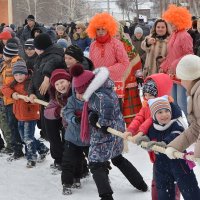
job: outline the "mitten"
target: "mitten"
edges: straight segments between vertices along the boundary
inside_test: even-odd
[[[99,118],[98,114],[97,114],[93,112],[89,115],[89,122],[93,127],[97,128],[96,123],[98,122],[98,118]]]
[[[135,142],[137,145],[141,145],[142,142],[148,142],[151,140],[146,136],[140,136],[135,139]]]
[[[165,154],[171,159],[176,159],[175,155],[173,154],[176,152],[177,152],[179,151],[172,147],[167,147],[165,151]]]
[[[152,150],[152,147],[155,145],[161,147],[166,148],[167,144],[166,143],[162,141],[162,142],[151,141],[147,143],[147,145],[146,149],[148,150]],[[153,151],[157,154],[160,152]]]
[[[108,127],[106,126],[101,126],[100,130],[105,134],[111,134],[107,131]]]

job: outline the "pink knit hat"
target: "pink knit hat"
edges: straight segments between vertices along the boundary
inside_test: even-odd
[[[84,70],[82,65],[80,64],[76,64],[72,66],[70,70],[70,73],[73,77],[73,85],[75,89],[75,91],[79,93],[79,94],[83,94],[89,85],[92,80],[95,76],[94,73],[88,70]]]

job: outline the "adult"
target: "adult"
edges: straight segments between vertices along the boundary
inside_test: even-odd
[[[182,7],[178,7],[175,5],[170,5],[163,15],[163,18],[170,24],[172,29],[172,33],[169,39],[167,47],[167,55],[165,60],[160,64],[161,71],[170,75],[174,82],[173,88],[172,91],[172,95],[175,101],[180,107],[184,112],[186,115],[187,113],[187,103],[186,92],[185,88],[180,85],[180,81],[176,77],[176,68],[178,63],[181,59],[184,56],[188,54],[193,54],[193,42],[191,37],[188,33],[186,29],[190,28],[192,24],[191,17],[191,15],[187,9]]]
[[[56,28],[56,34],[57,40],[61,39],[65,39],[67,42],[67,46],[70,46],[72,43],[70,38],[66,32],[66,27],[62,25],[58,25]]]
[[[159,72],[159,67],[161,63],[165,58],[167,54],[167,43],[169,38],[170,32],[170,30],[165,20],[161,19],[158,19],[153,26],[151,34],[145,37],[145,39],[141,44],[142,49],[146,52],[146,56],[145,63],[143,70],[144,74],[144,77],[146,77]]]

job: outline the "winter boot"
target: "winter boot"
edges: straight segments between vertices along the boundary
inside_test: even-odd
[[[119,169],[124,175],[133,186],[139,190],[146,192],[148,190],[148,186],[147,185],[144,181],[142,176],[141,175],[133,165],[126,159],[121,155],[118,156],[112,159],[111,160],[113,164],[114,165],[119,168]]]
[[[112,197],[113,192],[109,182],[108,174],[108,170],[104,163],[94,163],[90,164],[91,173],[93,174],[93,178],[96,184],[98,190],[99,196],[99,197],[103,198],[105,196],[111,195]]]
[[[30,159],[27,163],[26,167],[28,168],[32,168],[36,166],[36,161],[31,161]]]
[[[43,153],[40,154],[38,159],[37,162],[39,163],[43,162],[46,158],[46,157],[49,153],[49,148],[46,147],[46,148]]]
[[[0,153],[10,155],[12,155],[13,151],[13,150],[10,149],[6,147],[6,148],[1,149]]]
[[[80,189],[81,187],[81,185],[80,178],[74,178],[72,188]]]
[[[71,185],[65,184],[63,184],[63,190],[62,194],[65,195],[71,195],[72,194]]]
[[[61,171],[61,164],[57,163],[54,161],[54,163],[50,164],[50,168],[52,169],[56,169],[60,171]]]
[[[112,196],[112,194],[107,194],[109,195],[105,195],[100,199],[103,200],[114,200]]]
[[[7,161],[11,161],[10,162],[14,160],[17,160],[23,157],[24,157],[24,153],[22,152],[16,152],[18,153],[14,152],[11,156],[7,158]]]

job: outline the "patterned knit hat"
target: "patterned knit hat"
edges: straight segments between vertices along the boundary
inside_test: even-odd
[[[166,109],[170,111],[171,113],[171,108],[170,104],[168,100],[168,96],[167,95],[153,99],[149,99],[148,102],[150,109],[152,118],[155,120],[156,120],[155,116],[158,111],[164,109]]]
[[[76,45],[71,45],[66,49],[65,54],[66,54],[70,56],[71,56],[77,60],[77,61],[82,62],[83,60],[84,55],[82,50]]]
[[[7,57],[12,57],[18,55],[18,47],[16,43],[7,43],[3,50],[3,55],[5,55]]]
[[[84,70],[82,65],[80,64],[76,64],[72,66],[70,70],[70,73],[73,77],[73,85],[75,89],[79,94],[83,94],[89,85],[92,80],[95,76],[94,73],[88,70]]]
[[[143,90],[143,94],[146,93],[148,93],[154,96],[155,97],[157,97],[158,93],[157,86],[156,88],[156,84],[152,79],[148,79],[150,80],[146,80],[148,81],[144,83]]]
[[[57,69],[53,71],[51,75],[50,82],[53,87],[55,87],[55,83],[56,81],[61,79],[65,79],[69,81],[71,81],[71,77],[69,73],[67,73],[67,71],[63,69]]]
[[[13,75],[18,73],[22,74],[26,74],[27,75],[28,74],[28,70],[25,62],[23,61],[17,61],[13,66],[12,73]]]
[[[27,39],[25,43],[24,44],[24,48],[26,49],[31,48],[29,49],[34,49],[34,40],[32,37],[31,39]]]

